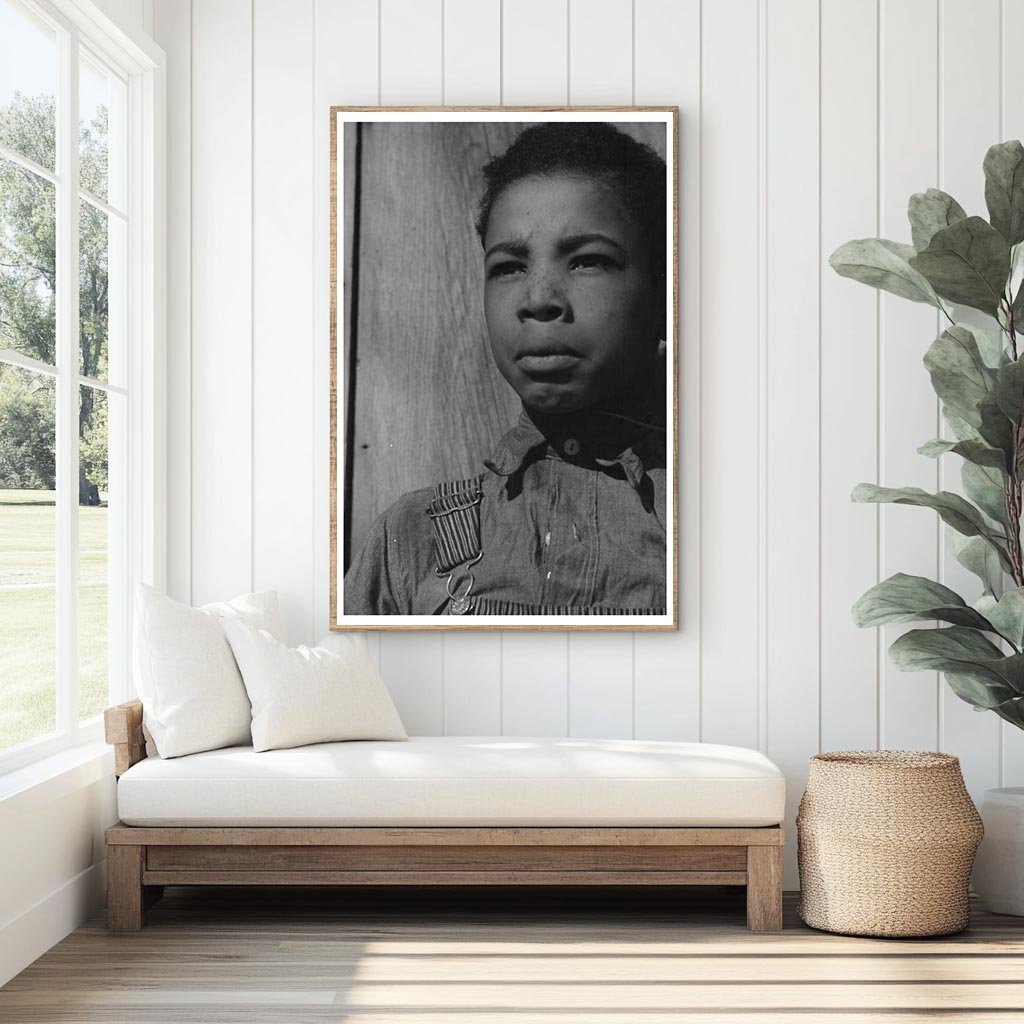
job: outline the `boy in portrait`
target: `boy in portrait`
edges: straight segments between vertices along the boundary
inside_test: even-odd
[[[485,319],[493,362],[521,401],[521,415],[492,452],[483,452],[479,475],[406,493],[379,517],[344,579],[345,615],[663,615],[668,607],[666,568],[666,429],[666,170],[664,161],[648,147],[608,123],[554,122],[525,128],[507,150],[486,164],[475,229],[482,245]]]

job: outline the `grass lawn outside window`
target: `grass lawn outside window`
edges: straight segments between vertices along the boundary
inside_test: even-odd
[[[56,496],[55,491],[27,490],[0,490],[0,750],[55,730],[56,598]],[[106,504],[97,507],[79,506],[79,633],[80,719],[85,721],[101,713],[107,702],[108,631],[107,618],[108,513]]]

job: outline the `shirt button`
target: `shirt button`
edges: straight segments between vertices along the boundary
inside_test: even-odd
[[[570,457],[577,456],[581,450],[581,446],[578,440],[574,438],[567,438],[563,444],[563,450],[566,455]]]

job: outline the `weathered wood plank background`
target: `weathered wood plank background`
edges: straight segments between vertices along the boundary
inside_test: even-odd
[[[344,138],[346,230],[343,264],[345,331],[340,383],[352,405],[346,442],[346,508],[345,567],[360,549],[371,524],[400,494],[444,480],[472,476],[519,413],[518,399],[493,366],[483,316],[483,258],[474,225],[483,184],[482,165],[508,147],[526,123],[424,123],[366,122],[345,125]],[[664,129],[659,125],[632,123],[620,126],[665,155]],[[356,211],[356,153],[358,149],[359,207]],[[353,241],[351,226],[357,224],[358,239]]]

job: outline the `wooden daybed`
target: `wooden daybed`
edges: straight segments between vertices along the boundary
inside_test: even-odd
[[[699,745],[676,745],[747,754],[762,778],[719,780],[743,794],[771,792],[763,810],[775,823],[731,827],[622,825],[442,825],[388,826],[332,824],[328,826],[227,823],[222,816],[215,824],[116,824],[108,829],[108,927],[113,931],[138,931],[143,925],[146,908],[159,899],[166,885],[703,885],[747,886],[747,928],[756,931],[777,931],[782,927],[781,826],[784,786],[779,771],[756,752]],[[140,701],[132,701],[105,711],[106,740],[115,747],[115,770],[119,779],[147,756]],[[600,743],[635,769],[634,748],[646,756],[638,741],[536,741],[495,738],[475,742],[485,759],[490,748],[562,743],[572,756],[599,760],[604,751],[587,749]],[[251,753],[251,748],[232,748],[228,751],[148,763],[144,768],[184,771],[188,759],[207,757],[203,764],[218,765],[232,756],[234,766],[288,752]],[[241,783],[220,769],[221,777],[191,787],[197,790]],[[323,757],[335,746],[351,759],[361,744],[318,744]],[[411,743],[390,745],[387,753],[408,758],[417,752]],[[705,790],[716,779],[696,779]],[[126,815],[119,787],[119,814]],[[421,791],[431,783],[414,779]],[[561,783],[595,782],[562,778]],[[601,786],[589,788],[600,798]]]

